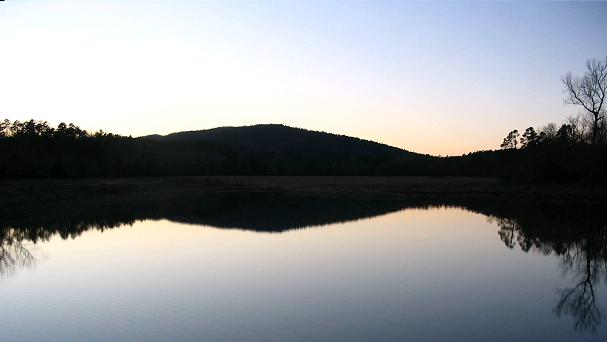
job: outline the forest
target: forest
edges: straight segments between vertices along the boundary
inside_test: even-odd
[[[53,128],[45,121],[30,120],[25,122],[5,120],[0,123],[0,152],[2,159],[0,166],[0,178],[22,178],[149,177],[211,175],[347,175],[370,176],[450,176],[495,177],[514,182],[587,183],[590,178],[596,184],[604,183],[607,167],[607,130],[603,122],[599,122],[594,146],[592,142],[592,127],[582,116],[568,119],[560,126],[549,124],[537,130],[529,126],[521,136],[516,129],[511,131],[503,141],[500,150],[479,151],[460,156],[439,157],[414,153],[386,145],[349,137],[277,125],[261,125],[241,127],[227,127],[209,130],[177,133],[165,136],[129,137],[103,132],[88,132],[73,124],[60,124]]]

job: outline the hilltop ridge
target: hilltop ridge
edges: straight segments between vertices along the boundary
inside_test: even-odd
[[[36,178],[59,177],[73,178],[96,177],[151,177],[221,175],[341,176],[454,176],[499,177],[505,180],[580,183],[587,179],[589,170],[593,171],[595,184],[602,184],[606,180],[607,159],[597,157],[606,153],[604,145],[600,145],[595,152],[598,161],[590,168],[588,161],[593,159],[591,145],[562,134],[545,135],[541,140],[534,140],[520,148],[506,148],[495,151],[479,151],[456,157],[438,157],[420,154],[384,144],[352,137],[273,124],[236,127],[221,127],[207,130],[178,132],[166,135],[153,135],[135,138],[102,132],[88,132],[73,124],[61,124],[56,128],[49,126],[47,122],[32,120],[24,122],[4,120],[0,129],[0,152],[4,162],[0,164],[0,178],[32,177]]]
[[[295,149],[314,148],[321,145],[334,151],[348,149],[348,146],[354,145],[368,152],[389,153],[396,155],[403,154],[420,155],[420,154],[382,143],[350,136],[311,130],[279,124],[257,124],[246,126],[225,126],[201,130],[182,131],[163,135],[156,134],[140,137],[146,139],[167,142],[205,142],[225,144],[261,149],[270,149],[284,152]]]

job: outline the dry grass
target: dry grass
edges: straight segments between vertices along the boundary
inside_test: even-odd
[[[0,181],[0,205],[11,206],[40,201],[91,200],[114,197],[124,199],[143,196],[158,197],[167,197],[185,195],[192,196],[220,191],[281,191],[309,196],[328,197],[397,198],[414,195],[435,196],[480,197],[514,197],[527,200],[558,201],[588,201],[588,188],[584,187],[563,185],[534,185],[504,184],[493,178],[474,178],[452,177],[437,178],[425,177],[331,177],[223,176],[221,177],[196,177],[93,179],[62,180],[58,179],[21,179]],[[592,202],[605,201],[607,197],[606,188],[594,188]]]

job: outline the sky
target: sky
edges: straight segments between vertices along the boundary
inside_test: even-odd
[[[438,155],[457,155],[483,149],[496,149],[509,130],[562,122],[568,116],[582,112],[576,107],[564,104],[560,77],[568,71],[582,73],[586,59],[607,56],[607,3],[435,2],[282,2],[118,1],[8,0],[0,3],[0,117],[15,120],[40,119],[55,125],[62,121],[75,123],[86,130],[99,130],[132,136],[229,126],[275,123],[369,139],[413,151]]]

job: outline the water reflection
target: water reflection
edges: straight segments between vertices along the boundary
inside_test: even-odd
[[[559,317],[562,313],[576,316],[576,321],[575,326],[576,330],[589,330],[594,332],[602,321],[605,316],[597,304],[597,299],[595,291],[595,283],[601,279],[606,273],[604,256],[595,259],[591,254],[591,250],[582,246],[576,247],[573,250],[568,252],[563,258],[563,268],[565,273],[573,273],[577,282],[573,287],[558,290],[559,298],[554,309],[555,314]]]
[[[75,238],[90,229],[102,231],[148,219],[166,219],[176,222],[224,228],[276,233],[313,226],[320,226],[372,217],[410,208],[456,207],[484,215],[498,226],[498,237],[508,249],[520,248],[523,252],[557,256],[563,275],[572,279],[571,286],[557,289],[553,313],[558,317],[565,315],[575,318],[575,329],[579,331],[595,332],[605,318],[599,303],[597,289],[599,282],[607,280],[607,211],[597,206],[550,205],[545,203],[520,203],[503,199],[469,198],[434,198],[414,197],[402,199],[313,198],[269,192],[245,193],[231,192],[211,194],[194,198],[143,199],[127,203],[98,203],[89,206],[67,203],[36,208],[36,215],[27,215],[28,207],[3,215],[0,224],[0,275],[10,275],[20,268],[32,267],[36,260],[26,246],[28,242],[37,243],[58,235],[64,239]]]
[[[594,208],[590,206],[562,207],[544,208],[541,215],[531,216],[521,216],[517,218],[495,218],[500,229],[498,233],[501,239],[508,248],[519,246],[524,252],[533,251],[546,255],[553,254],[559,257],[563,275],[570,276],[573,280],[572,287],[557,289],[557,298],[553,312],[559,317],[564,314],[574,316],[576,320],[575,325],[576,330],[594,332],[604,319],[604,314],[598,304],[596,285],[602,280],[607,281],[607,222],[604,216],[604,208]]]
[[[18,268],[32,268],[35,264],[35,258],[28,248],[24,246],[24,242],[27,238],[23,235],[23,231],[18,229],[6,228],[2,228],[0,231],[0,276],[5,276],[13,274]]]

